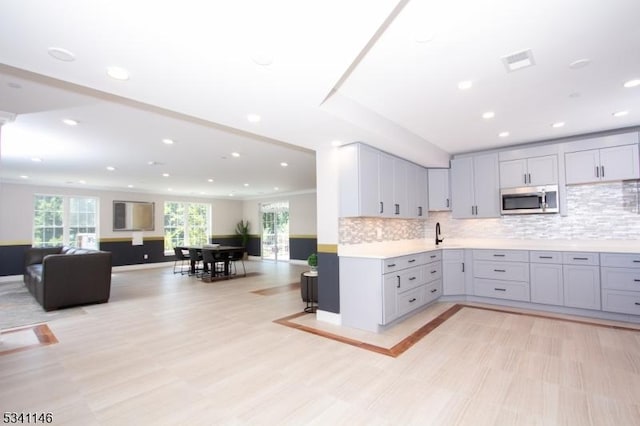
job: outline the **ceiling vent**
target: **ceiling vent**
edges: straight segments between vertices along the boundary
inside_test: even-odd
[[[535,62],[531,50],[527,49],[502,57],[502,60],[508,72],[514,71],[529,67],[535,65]]]

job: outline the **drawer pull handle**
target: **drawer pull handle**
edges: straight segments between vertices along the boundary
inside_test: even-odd
[[[494,288],[495,291],[503,291],[503,292],[507,290],[503,288]]]
[[[408,260],[408,263],[413,263],[417,260],[415,259],[410,259],[412,260]]]
[[[394,267],[397,265],[394,263],[392,264],[388,264],[387,267]]]
[[[539,256],[540,259],[553,259],[553,257],[551,256]]]
[[[505,254],[493,254],[494,257],[505,257]]]
[[[429,272],[432,274],[437,273],[437,270],[433,270]]]
[[[503,273],[507,271],[503,269],[502,269],[494,269],[495,272],[501,272]]]
[[[398,274],[397,276],[397,288],[400,288],[401,286],[401,278]]]
[[[634,279],[634,282],[640,282],[640,279]]]
[[[415,275],[414,277],[410,277],[409,280],[410,281],[412,281],[416,279]]]
[[[409,300],[409,303],[412,303],[416,301],[418,299],[415,298],[413,298]]]
[[[430,255],[430,259],[431,257],[432,259],[438,257],[435,255]]]
[[[640,260],[633,260],[633,263],[640,263]]]
[[[433,293],[437,292],[437,289],[433,289],[432,288],[431,293]]]
[[[584,257],[574,257],[573,260],[589,260],[588,258]]]
[[[635,306],[636,305],[640,306],[640,302],[635,302]]]

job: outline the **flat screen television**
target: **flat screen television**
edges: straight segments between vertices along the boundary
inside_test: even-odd
[[[155,203],[151,202],[129,201],[113,201],[113,231],[154,231],[154,211]]]

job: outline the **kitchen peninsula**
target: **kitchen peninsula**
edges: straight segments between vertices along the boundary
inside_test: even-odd
[[[604,319],[640,323],[640,242],[633,240],[540,240],[498,239],[447,239],[443,244],[436,246],[432,239],[411,240],[339,246],[342,325],[378,332],[436,300],[468,302],[478,302]]]

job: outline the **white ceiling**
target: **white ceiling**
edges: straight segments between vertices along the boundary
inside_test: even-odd
[[[363,141],[426,166],[446,166],[449,154],[640,125],[640,87],[623,88],[624,81],[640,78],[640,1],[630,0],[445,1],[255,1],[141,1],[24,0],[3,3],[0,18],[0,111],[18,114],[15,121],[2,127],[0,176],[1,180],[155,192],[212,197],[247,197],[308,190],[315,187],[315,149],[328,149],[333,141]],[[536,65],[507,73],[500,57],[531,48]],[[131,73],[128,81],[116,81],[105,75],[107,66],[122,66]],[[72,63],[54,59],[47,52],[51,46],[66,49],[76,56]],[[579,59],[590,59],[588,66],[573,70],[568,65]],[[472,80],[472,88],[461,92],[456,86],[461,80]],[[74,118],[81,124],[72,128],[60,123],[63,118]],[[263,117],[257,124],[246,120],[250,113]],[[493,120],[481,119],[482,112],[495,111]],[[170,147],[161,143],[163,137],[177,141]],[[613,111],[628,110],[627,116],[613,117]],[[563,128],[551,128],[552,122],[565,121]],[[511,133],[506,139],[497,136],[502,130]]]

